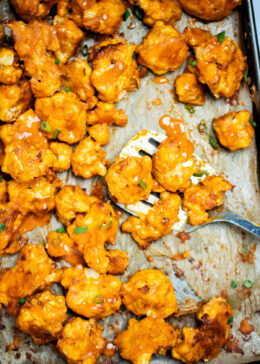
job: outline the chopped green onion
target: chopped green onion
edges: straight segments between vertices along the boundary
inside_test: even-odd
[[[10,35],[5,35],[4,40],[4,42],[10,44],[12,39]]]
[[[56,232],[59,233],[65,233],[66,231],[65,227],[61,227],[57,229]]]
[[[57,139],[58,136],[60,132],[58,129],[55,129],[53,137],[53,139]]]
[[[197,65],[197,61],[193,61],[189,62],[189,65],[196,67]]]
[[[250,119],[249,121],[252,126],[254,127],[258,126],[257,125],[254,120],[252,120]]]
[[[57,237],[53,239],[52,243],[55,248],[59,248],[61,244],[62,241],[60,237]]]
[[[94,302],[98,304],[102,304],[104,301],[104,297],[103,296],[99,294],[100,295],[95,296],[94,298]]]
[[[50,126],[48,122],[46,121],[42,121],[40,125],[40,126],[43,131],[50,132],[52,131]]]
[[[244,287],[247,288],[251,288],[253,284],[253,282],[249,280],[245,280],[243,283]]]
[[[190,114],[193,114],[195,111],[194,106],[187,104],[185,104],[185,108],[189,111]]]
[[[71,88],[67,87],[65,89],[66,92],[71,92],[72,91]]]
[[[138,5],[134,5],[132,9],[134,15],[140,20],[142,20],[144,16],[144,12]]]
[[[97,228],[99,229],[101,229],[107,224],[103,223]]]
[[[5,228],[5,224],[0,224],[0,231],[4,230]]]
[[[75,234],[79,234],[87,232],[88,228],[88,226],[83,226],[85,227],[76,227],[74,230],[74,232]]]
[[[216,141],[213,136],[210,136],[209,139],[209,141],[213,149],[217,149],[217,145]]]
[[[126,21],[130,15],[130,11],[128,9],[124,12],[123,16],[123,20]]]
[[[26,299],[24,298],[20,298],[22,299],[19,299],[18,303],[19,301],[19,304],[24,305],[26,301]]]
[[[85,45],[83,45],[82,50],[82,54],[85,58],[88,54],[88,46],[86,43]]]
[[[243,77],[244,80],[247,84],[248,80],[248,70],[247,68],[244,72]]]
[[[225,31],[222,32],[217,35],[218,37],[218,42],[221,43],[224,41],[225,35]]]
[[[0,184],[2,182],[2,178],[0,176]]]
[[[236,281],[232,281],[231,284],[231,285],[233,288],[237,288],[237,286],[238,286]]]
[[[196,177],[202,177],[204,175],[208,175],[208,172],[205,170],[199,170],[199,171],[194,173],[193,176]]]
[[[139,184],[143,189],[146,189],[147,187],[145,183],[143,183],[145,182],[141,180],[140,179]]]
[[[231,324],[233,321],[233,316],[228,319],[228,324]]]
[[[202,119],[198,125],[198,129],[199,133],[204,133],[207,129],[206,123],[204,119],[203,120]]]
[[[110,229],[110,228],[112,224],[112,220],[110,220],[107,225],[107,230]]]
[[[59,59],[55,59],[55,64],[59,64],[60,63]]]

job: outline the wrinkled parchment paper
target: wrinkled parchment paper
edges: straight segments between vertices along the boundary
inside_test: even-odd
[[[215,295],[220,295],[224,288],[228,294],[228,299],[234,310],[234,320],[231,326],[231,333],[238,341],[238,346],[243,353],[228,353],[224,350],[210,363],[246,363],[260,359],[260,246],[256,238],[227,223],[218,223],[200,229],[190,234],[192,238],[183,243],[172,234],[152,244],[146,252],[140,250],[128,234],[118,233],[116,247],[128,252],[130,265],[121,280],[125,281],[135,270],[149,268],[159,268],[171,277],[174,270],[181,269],[189,285],[205,301]],[[198,123],[204,118],[210,134],[212,119],[230,111],[245,109],[251,110],[252,106],[247,87],[243,82],[241,86],[237,103],[232,106],[223,99],[215,100],[209,93],[204,106],[195,107],[195,113],[191,115],[182,104],[176,101],[172,91],[174,79],[184,71],[185,66],[172,73],[165,75],[171,82],[161,85],[153,82],[154,75],[150,72],[141,81],[141,88],[134,93],[130,93],[118,104],[118,108],[123,108],[129,117],[129,122],[126,128],[111,127],[111,137],[109,145],[104,148],[107,152],[108,159],[113,161],[127,141],[137,132],[142,129],[149,129],[164,132],[159,126],[159,118],[164,115],[170,115],[185,122],[187,135],[195,142],[195,153],[212,165],[219,174],[223,174],[235,187],[233,191],[226,194],[226,203],[229,208],[247,218],[260,224],[260,209],[257,173],[256,147],[253,141],[251,148],[233,153],[220,148],[215,152],[208,142],[208,134],[200,135],[197,129]],[[7,317],[3,309],[1,324],[6,328],[0,332],[0,360],[1,364],[14,363],[64,363],[63,359],[48,345],[36,346],[27,335],[23,335],[18,352],[5,350],[13,341],[15,324],[12,317]],[[241,35],[239,29],[239,11],[234,11],[232,15],[220,22],[207,25],[193,20],[185,14],[175,27],[181,31],[188,25],[210,29],[213,35],[225,30],[227,35],[239,42]],[[110,327],[112,322],[117,330],[124,329],[131,314],[123,312],[122,315],[118,313],[100,322],[104,329],[104,336],[111,340],[117,332]],[[119,31],[124,33],[127,41],[139,44],[149,29],[134,18],[135,27],[133,30],[126,27],[134,20],[130,18],[121,26]],[[242,283],[246,278],[254,282],[250,298],[239,299],[236,290],[230,286],[233,279],[238,282],[238,288],[242,288]],[[59,175],[70,184],[76,184],[90,192],[92,186],[96,179],[86,180],[76,178],[70,173],[64,173]],[[43,244],[49,228],[37,229],[27,234],[29,241],[38,244]],[[255,330],[245,338],[238,330],[241,320],[248,316]],[[243,263],[239,253],[246,253],[257,242],[255,264]],[[177,319],[168,319],[179,327],[195,324],[194,314]],[[6,1],[2,0],[0,4],[0,15],[2,19],[14,17]],[[191,248],[191,259],[173,261],[172,256],[178,252],[182,252]],[[178,363],[174,359],[158,355],[153,358],[152,363]],[[17,256],[2,258],[2,267],[13,266]],[[127,363],[117,355],[113,359],[113,363]],[[161,98],[162,104],[155,107],[151,101]],[[59,225],[53,216],[51,223],[53,228]],[[153,261],[149,263],[145,256],[153,256]],[[61,288],[57,286],[53,290],[59,292]],[[87,40],[88,44],[93,45],[93,40]],[[123,215],[122,222],[128,216]]]

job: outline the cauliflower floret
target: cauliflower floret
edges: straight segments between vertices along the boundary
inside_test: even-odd
[[[57,343],[57,348],[61,354],[63,354],[66,358],[68,363],[73,364],[93,364],[97,363],[98,359],[103,352],[106,346],[106,339],[103,338],[102,335],[103,328],[93,319],[88,320],[84,320],[79,317],[73,317],[68,321],[64,327],[62,334]]]
[[[220,117],[213,120],[213,128],[221,145],[222,145],[232,151],[236,151],[236,150],[249,147],[251,143],[254,133],[254,129],[250,122],[250,112],[246,110],[242,110],[237,112],[230,112]]]
[[[167,190],[173,192],[185,190],[190,184],[190,178],[197,169],[193,155],[194,149],[192,142],[188,140],[184,134],[169,137],[160,144],[156,152],[153,156],[153,174],[158,183]]]
[[[96,318],[98,319],[115,313],[120,307],[121,303],[120,292],[122,283],[118,278],[111,275],[102,275],[92,270],[89,270],[79,265],[73,268],[69,268],[64,271],[62,278],[61,283],[67,291],[66,299],[66,303],[68,307],[78,314],[90,318]]]
[[[171,325],[160,318],[152,318],[148,317],[140,321],[131,318],[128,322],[128,328],[120,333],[113,342],[118,346],[122,358],[129,360],[134,364],[149,364],[152,355],[158,353],[165,355],[166,351],[173,347],[176,342],[176,334],[174,329]]]
[[[107,172],[106,166],[107,162],[105,158],[106,152],[104,152],[99,144],[94,141],[89,137],[84,139],[79,143],[74,152],[72,158],[72,168],[73,172],[76,176],[80,176],[86,179],[88,179],[96,175],[105,176]]]
[[[3,303],[10,312],[16,312],[18,305],[19,298],[25,298],[32,295],[36,291],[47,289],[54,283],[60,281],[62,271],[55,269],[55,266],[51,259],[47,256],[45,249],[42,245],[27,244],[22,248],[18,259],[15,266],[11,269],[0,275],[0,304]]]
[[[69,58],[73,56],[75,51],[82,41],[84,37],[83,31],[79,28],[77,26],[73,21],[63,17],[56,15],[53,20],[53,24],[56,28],[56,32],[60,46],[60,47],[55,53],[56,58],[63,64],[66,63]]]
[[[210,31],[199,28],[186,27],[184,30],[183,34],[185,37],[187,44],[192,47],[197,46],[202,43],[206,41],[210,38],[212,37],[212,35]]]
[[[199,83],[195,74],[191,73],[183,73],[183,74],[176,78],[175,83],[176,94],[177,94],[179,101],[186,104],[199,105],[204,105],[205,101],[206,95],[205,96],[204,86]]]
[[[232,185],[219,176],[207,176],[204,180],[197,185],[192,185],[184,191],[183,204],[183,208],[189,211],[188,212],[189,222],[193,225],[199,225],[206,222],[209,216],[207,211],[220,206],[223,204],[223,195],[225,191],[232,190]]]
[[[138,54],[138,63],[152,70],[156,74],[160,75],[177,69],[184,63],[188,56],[188,47],[182,34],[179,33],[176,29],[169,25],[166,25],[162,22],[157,22],[144,38],[142,43],[137,47],[136,51]]]
[[[2,83],[8,85],[16,84],[18,82],[22,75],[22,70],[19,66],[17,59],[17,57],[13,49],[11,48],[2,47],[0,50],[0,83]]]
[[[35,103],[35,110],[40,119],[47,122],[51,130],[46,132],[46,136],[52,139],[56,131],[58,139],[69,144],[73,144],[83,139],[86,133],[86,111],[83,104],[75,93],[68,91],[62,90],[50,97],[42,98],[38,98]]]
[[[114,34],[116,30],[121,26],[123,13],[125,12],[126,8],[124,1],[120,0],[113,0],[112,5],[110,0],[94,0],[86,2],[79,0],[71,0],[71,6],[72,12],[71,16],[76,23],[80,26],[83,26],[87,29],[91,31],[96,33],[107,34]]]
[[[99,48],[93,61],[93,71],[91,77],[92,84],[98,92],[99,99],[103,101],[112,103],[120,100],[125,95],[127,91],[133,91],[140,86],[139,74],[136,61],[132,58],[136,47],[135,45],[130,45],[123,39],[119,38],[118,40],[112,40]]]
[[[67,233],[61,233],[53,231],[52,231],[48,234],[47,239],[47,251],[50,256],[55,258],[62,257],[68,255],[70,255],[73,249],[74,245],[74,244],[73,240],[69,237]]]
[[[19,84],[7,85],[0,85],[0,97],[1,101],[0,106],[0,120],[4,122],[11,122],[18,118],[20,114],[24,112],[29,109],[33,102],[32,92],[30,87],[30,83],[26,80],[19,82]]]
[[[241,80],[242,80],[244,71],[246,68],[246,57],[244,57],[241,50],[236,42],[228,37],[224,37],[223,43],[218,41],[218,36],[214,36],[207,41],[194,48],[197,64],[197,72],[199,81],[208,86],[210,90],[217,99],[221,96],[228,98],[233,96],[235,92],[239,89]]]
[[[131,233],[133,238],[138,244],[140,248],[145,249],[149,247],[150,243],[157,240],[163,236],[169,234],[174,224],[179,221],[178,215],[181,201],[179,195],[166,192],[160,193],[160,200],[149,211],[147,215],[144,215],[139,218],[134,216],[132,216],[121,225],[122,231]]]
[[[107,252],[109,260],[109,264],[108,271],[109,274],[118,275],[120,275],[124,273],[129,264],[129,262],[128,257],[126,252],[118,250],[119,249],[116,249],[112,250],[108,250]]]
[[[67,319],[67,309],[64,296],[55,295],[48,290],[46,290],[33,296],[26,300],[25,304],[21,308],[16,320],[16,325],[19,330],[31,335],[36,344],[44,344],[59,338],[63,329],[62,323]]]
[[[51,142],[53,143],[50,143],[50,150],[53,152],[54,156],[54,161],[52,167],[52,169],[56,172],[60,172],[65,171],[69,169],[71,165],[71,161],[73,150],[70,146],[64,143],[55,142]]]
[[[148,270],[142,270],[135,272],[131,278],[124,284],[122,290],[123,302],[127,309],[136,315],[141,316],[143,315],[160,318],[166,318],[178,310],[176,299],[173,286],[171,282],[164,273],[156,269],[150,269]]]
[[[107,123],[98,123],[100,124],[95,124],[87,129],[89,135],[100,145],[105,145],[109,143],[110,136],[110,132]]]
[[[149,196],[153,186],[154,182],[151,174],[152,170],[152,161],[150,157],[147,156],[143,157],[139,157],[117,158],[113,164],[110,167],[106,176],[106,180],[111,195],[117,202],[122,203],[129,203],[129,204],[137,202],[141,200],[146,200]]]
[[[231,14],[232,10],[237,6],[240,5],[242,0],[202,0],[204,1],[198,0],[180,0],[180,2],[185,12],[186,12],[190,15],[197,17],[208,22],[215,21],[220,21],[225,17]]]
[[[0,175],[0,202],[1,204],[7,201],[7,183]]]
[[[114,124],[118,126],[126,126],[128,121],[128,117],[122,109],[118,110],[116,108],[114,104],[108,103],[98,102],[96,108],[92,110],[87,113],[87,124],[94,125],[100,123],[107,123],[105,124],[110,125]]]
[[[58,67],[55,63],[55,58],[52,53],[60,48],[59,43],[56,33],[55,27],[45,22],[38,21],[34,21],[27,24],[21,21],[13,21],[13,20],[8,23],[8,27],[11,29],[15,43],[15,48],[20,58],[24,63],[25,68],[28,74],[31,78],[30,81],[31,87],[35,97],[44,97],[53,95],[60,87],[60,72]]]
[[[22,19],[28,21],[35,19],[40,19],[44,18],[48,15],[50,10],[57,1],[58,0],[10,0],[10,1],[16,12],[19,16]]]

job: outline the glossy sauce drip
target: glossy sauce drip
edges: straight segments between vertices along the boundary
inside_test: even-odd
[[[166,84],[164,83],[170,84],[170,80],[168,78],[164,77],[157,77],[153,79],[153,82],[157,84]]]
[[[165,130],[166,134],[168,137],[178,135],[185,133],[185,128],[183,122],[180,120],[172,118],[170,115],[163,115],[159,120],[159,124],[161,128]]]
[[[72,250],[71,248],[70,254],[62,257],[63,261],[64,260],[73,266],[79,265],[79,264],[84,266],[85,264],[85,263],[84,259],[82,255],[78,250],[74,244],[74,246]]]
[[[22,224],[19,229],[19,234],[21,235],[25,234],[25,233],[33,230],[36,226],[42,227],[48,224],[50,220],[51,216],[51,215],[47,213],[44,213],[37,216],[33,214],[30,214],[26,216]]]

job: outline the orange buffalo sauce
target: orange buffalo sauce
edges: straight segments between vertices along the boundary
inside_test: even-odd
[[[161,128],[165,130],[166,134],[168,137],[185,133],[185,130],[184,125],[181,120],[175,119],[173,118],[169,115],[163,115],[159,120],[159,124]]]
[[[153,79],[153,82],[157,84],[166,84],[164,83],[170,84],[170,80],[168,78],[164,77],[157,77]]]

